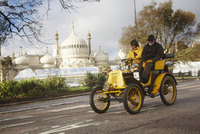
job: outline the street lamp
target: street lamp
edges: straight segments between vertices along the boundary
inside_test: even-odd
[[[136,38],[138,41],[138,28],[137,23],[136,10],[136,4],[135,0],[134,1],[134,8],[135,20],[136,32]]]
[[[2,36],[0,34],[0,58],[1,56],[1,48]]]

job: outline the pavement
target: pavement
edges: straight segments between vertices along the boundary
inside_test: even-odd
[[[177,99],[174,105],[168,106],[164,105],[162,101],[159,96],[154,98],[145,97],[142,109],[138,114],[132,115],[127,112],[123,105],[124,104],[117,101],[112,101],[110,106],[107,112],[103,114],[98,114],[93,111],[90,106],[89,101],[89,96],[87,95],[44,101],[34,103],[30,103],[21,105],[17,105],[5,107],[0,107],[0,130],[1,134],[53,134],[51,133],[60,134],[100,134],[104,133],[109,134],[169,134],[181,134],[185,133],[190,134],[199,134],[200,130],[200,96],[200,80],[184,82],[178,84],[177,89]]]
[[[85,92],[83,93],[73,94],[69,95],[59,96],[53,97],[49,97],[38,99],[33,99],[25,101],[12,102],[10,103],[0,104],[0,107],[3,107],[17,105],[24,104],[37,102],[51,100],[59,99],[66,98],[74,97],[79,96],[88,95],[91,93],[89,92]]]

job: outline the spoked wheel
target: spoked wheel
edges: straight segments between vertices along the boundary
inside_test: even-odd
[[[124,100],[124,106],[128,113],[129,112],[131,114],[135,114],[139,112],[141,109],[143,105],[144,96],[141,87],[136,84],[135,84],[132,83],[128,85],[125,89],[123,98]]]
[[[102,89],[104,88],[101,87],[97,87],[93,89],[92,90],[90,94],[90,99],[89,97],[90,101],[90,105],[93,110],[97,113],[104,113],[109,109],[110,103],[110,99],[108,94],[104,94]]]
[[[161,87],[159,93],[160,91],[160,96],[164,104],[168,105],[172,105],[175,101],[177,96],[177,91],[176,84],[174,80],[171,76],[165,76],[162,81]]]

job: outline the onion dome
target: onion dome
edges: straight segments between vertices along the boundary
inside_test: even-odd
[[[16,58],[13,60],[13,64],[20,65],[27,65],[29,61],[29,59],[27,55],[26,53],[26,55],[22,55],[22,47],[20,47],[20,56]]]
[[[125,52],[120,49],[120,50],[117,55],[115,55],[114,59],[117,60],[126,59],[126,55],[127,55]]]
[[[87,58],[89,55],[89,48],[86,42],[82,39],[77,36],[74,31],[74,25],[72,28],[72,32],[70,36],[65,40],[64,41],[61,45],[61,51],[62,57],[63,59],[68,58],[68,59],[71,58]]]
[[[100,64],[107,64],[108,60],[108,54],[103,52],[103,49],[102,51],[101,46],[99,46],[99,50],[98,51],[94,57],[95,61]]]
[[[24,65],[28,64],[29,60],[27,56],[24,56],[22,55],[18,57],[13,60],[13,63],[17,65]]]
[[[46,66],[46,68],[49,64],[50,65],[54,64],[55,60],[54,57],[48,54],[48,46],[47,48],[47,54],[42,57],[41,56],[40,62]]]
[[[48,54],[44,55],[42,58],[41,56],[40,62],[43,64],[54,64],[55,59],[51,56]]]

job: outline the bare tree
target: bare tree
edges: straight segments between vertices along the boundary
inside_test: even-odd
[[[40,41],[39,37],[41,26],[41,25],[39,22],[39,17],[35,16],[37,15],[37,11],[36,7],[40,6],[42,3],[42,1],[40,0],[25,0],[27,1],[21,0],[10,0],[12,1],[5,0],[1,0],[0,3],[0,28],[0,34],[3,39],[10,38],[14,36],[12,35],[17,35],[23,38],[24,37],[25,37],[31,42],[32,42],[31,38],[33,37],[38,41]]]
[[[42,25],[40,22],[41,17],[39,16],[37,8],[42,5],[43,5],[44,1],[48,3],[47,14],[48,16],[48,12],[50,9],[50,0],[1,0],[0,3],[0,35],[1,41],[3,41],[8,38],[12,38],[14,35],[18,35],[19,37],[28,39],[34,45],[33,41],[42,42],[40,38],[41,38],[41,33]],[[64,10],[68,10],[70,12],[71,9],[74,9],[74,4],[77,2],[98,2],[101,0],[59,0],[61,5]]]

